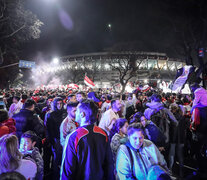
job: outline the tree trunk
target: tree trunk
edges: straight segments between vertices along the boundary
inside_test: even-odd
[[[122,85],[122,89],[120,95],[124,94],[126,86],[126,83],[122,84],[120,85]]]

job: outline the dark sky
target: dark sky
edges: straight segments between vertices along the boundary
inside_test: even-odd
[[[26,7],[32,11],[44,24],[41,28],[41,34],[39,40],[33,40],[25,44],[24,49],[23,56],[33,59],[44,57],[49,59],[55,56],[62,56],[79,53],[97,52],[104,51],[105,49],[120,43],[135,42],[138,51],[151,51],[168,52],[171,48],[170,52],[173,52],[173,45],[179,33],[178,33],[173,29],[172,20],[174,16],[182,22],[183,15],[182,12],[182,8],[187,9],[190,18],[198,16],[197,8],[197,4],[193,4],[194,0],[120,0],[27,0]],[[110,29],[107,24],[112,24]]]

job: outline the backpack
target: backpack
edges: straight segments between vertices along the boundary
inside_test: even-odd
[[[145,132],[148,131],[150,137],[148,137],[156,146],[161,147],[165,146],[166,137],[164,133],[160,130],[155,123],[152,122],[150,123],[145,126],[145,130],[143,131],[147,134],[145,135],[149,135]]]
[[[168,143],[169,141],[169,127],[170,123],[169,116],[164,110],[164,108],[160,109],[157,110],[156,108],[154,111],[150,118],[150,119],[160,130],[165,136],[166,138],[165,142]]]

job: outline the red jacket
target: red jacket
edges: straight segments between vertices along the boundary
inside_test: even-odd
[[[16,131],[16,129],[15,124],[16,124],[14,119],[10,118],[11,119],[8,119],[0,123],[0,137],[6,134],[13,133],[17,132]]]

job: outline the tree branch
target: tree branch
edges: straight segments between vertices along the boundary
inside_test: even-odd
[[[8,35],[3,36],[1,39],[5,39],[11,37],[24,28],[25,28],[25,24],[19,28],[12,33]]]

